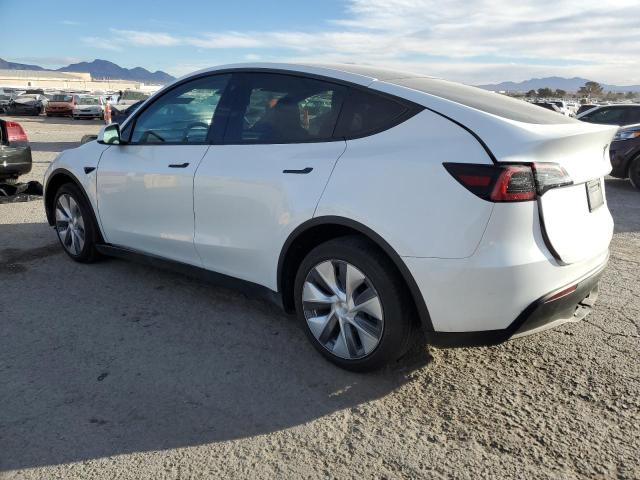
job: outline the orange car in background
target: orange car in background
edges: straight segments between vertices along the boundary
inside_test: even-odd
[[[72,117],[74,108],[75,108],[78,100],[78,96],[73,94],[55,94],[50,99],[45,111],[47,116],[59,115]]]

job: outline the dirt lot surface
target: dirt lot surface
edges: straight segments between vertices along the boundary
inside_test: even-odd
[[[74,264],[62,251],[45,219],[41,201],[0,206],[0,479],[321,478],[640,478],[640,195],[624,181],[609,179],[605,187],[617,227],[597,307],[585,321],[490,348],[440,350],[423,348],[389,370],[369,375],[352,374],[335,368],[315,352],[294,320],[268,304],[174,274],[114,259],[91,265]],[[57,151],[74,146],[83,134],[96,132],[100,123],[21,117],[32,143],[36,168],[26,179],[39,179]]]

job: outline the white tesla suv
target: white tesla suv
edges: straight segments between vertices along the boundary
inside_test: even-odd
[[[600,274],[606,264],[613,225],[604,194],[603,176],[609,172],[608,147],[616,127],[588,124],[497,94],[425,76],[349,65],[242,64],[207,69],[177,80],[154,95],[121,125],[104,126],[97,140],[61,153],[45,174],[45,203],[48,220],[70,258],[89,263],[101,254],[133,258],[185,270],[274,299],[288,312],[296,312],[312,344],[328,359],[345,368],[367,371],[403,356],[420,327],[430,343],[442,346],[491,344],[585,317],[594,303]]]

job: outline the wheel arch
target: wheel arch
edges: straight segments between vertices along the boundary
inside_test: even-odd
[[[342,236],[356,234],[364,237],[380,249],[393,263],[408,289],[416,315],[424,329],[433,332],[433,325],[426,304],[417,284],[408,268],[400,256],[385,239],[368,227],[360,223],[345,217],[335,216],[320,216],[307,221],[296,228],[289,236],[283,246],[279,257],[277,271],[278,291],[282,298],[282,303],[286,311],[290,312],[294,311],[293,286],[298,266],[307,253],[316,246],[328,240]]]
[[[55,226],[55,220],[53,204],[57,190],[63,185],[67,183],[72,183],[79,189],[91,211],[92,218],[97,229],[100,243],[104,242],[99,222],[97,221],[97,217],[92,204],[81,183],[72,172],[63,168],[59,168],[50,175],[45,185],[44,192],[44,202],[46,217],[50,226]]]

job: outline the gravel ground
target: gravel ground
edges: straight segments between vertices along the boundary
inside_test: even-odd
[[[616,223],[610,263],[602,279],[600,297],[594,312],[582,322],[490,348],[456,349],[419,348],[403,361],[385,371],[365,376],[344,372],[323,360],[311,347],[296,322],[269,305],[231,291],[196,282],[190,278],[118,260],[107,260],[90,266],[73,263],[62,252],[45,220],[41,201],[0,206],[0,478],[128,479],[249,478],[299,477],[312,478],[640,478],[640,195],[624,181],[607,179],[607,195]],[[35,169],[26,179],[40,179],[56,152],[74,145],[83,134],[96,132],[100,123],[21,117],[33,145]]]

